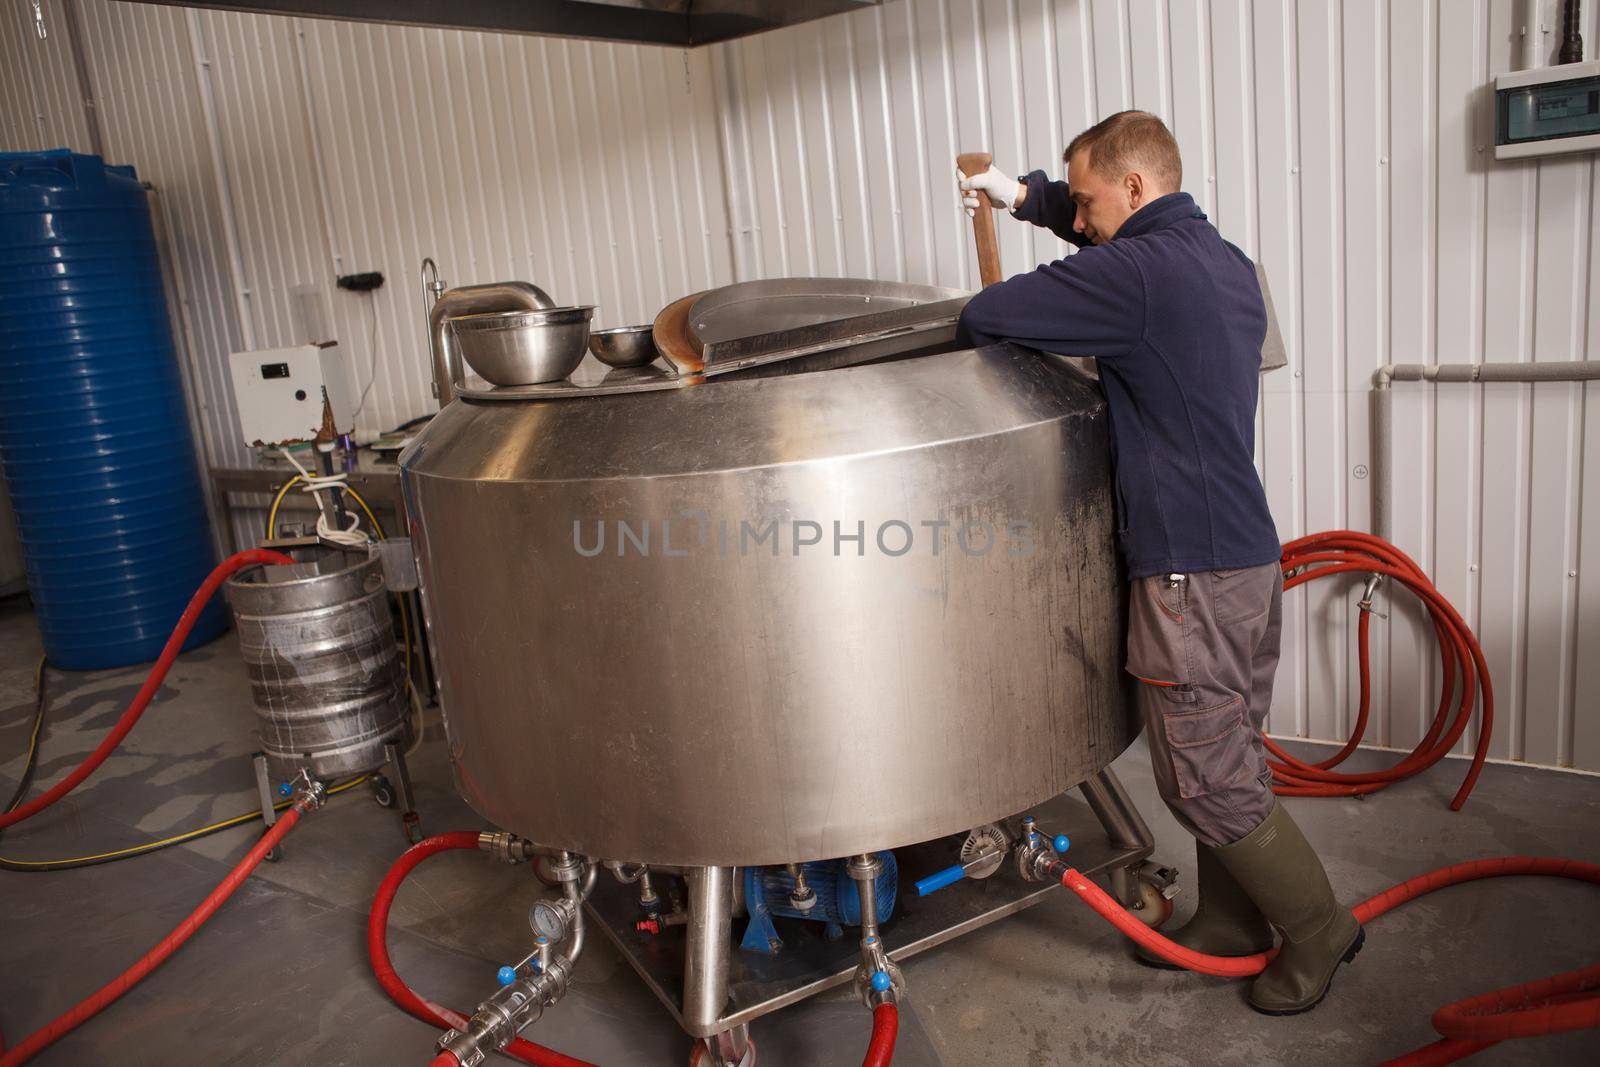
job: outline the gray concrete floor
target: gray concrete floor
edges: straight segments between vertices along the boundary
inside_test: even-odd
[[[1357,964],[1343,969],[1330,999],[1305,1017],[1266,1020],[1246,1008],[1240,983],[1140,968],[1112,929],[1066,895],[909,961],[911,999],[896,1064],[1294,1064],[1373,1064],[1434,1039],[1427,1016],[1449,1000],[1593,963],[1600,948],[1600,895],[1592,885],[1510,878],[1442,891],[1375,921]],[[37,1059],[38,1064],[426,1063],[436,1033],[392,1007],[369,974],[364,951],[365,908],[385,868],[404,847],[395,817],[356,789],[305,821],[290,838],[283,861],[262,866],[200,935],[128,996]],[[156,702],[119,752],[71,797],[0,838],[0,853],[18,860],[83,854],[165,835],[252,807],[251,725],[244,673],[230,636],[181,658]],[[111,978],[185,915],[256,836],[241,828],[123,863],[52,874],[0,873],[0,1025],[14,1042]],[[1464,813],[1445,808],[1465,765],[1456,761],[1366,800],[1290,800],[1289,805],[1323,853],[1340,894],[1351,904],[1413,874],[1456,860],[1520,852],[1600,860],[1600,778],[1490,765]],[[402,974],[427,997],[466,1009],[492,987],[494,966],[524,950],[526,908],[537,892],[525,868],[501,868],[475,855],[449,854],[430,861],[409,882],[392,915],[391,951]],[[538,1022],[531,1038],[606,1065],[683,1063],[688,1043],[623,961],[596,936],[570,996]],[[111,726],[142,680],[145,668],[51,676],[51,709],[35,791],[65,775]],[[867,1015],[850,997],[831,994],[757,1022],[763,1067],[853,1062],[865,1046]],[[30,613],[15,601],[0,606],[0,790],[8,796],[25,750],[39,642]],[[412,763],[427,832],[482,827],[452,791],[436,724]],[[1155,799],[1143,746],[1135,745],[1116,766],[1159,838],[1157,858],[1189,870],[1193,847]],[[1474,1059],[1483,1064],[1600,1063],[1600,1033],[1588,1032],[1502,1045]],[[1393,757],[1361,754],[1374,767]],[[1178,919],[1193,906],[1181,893]]]

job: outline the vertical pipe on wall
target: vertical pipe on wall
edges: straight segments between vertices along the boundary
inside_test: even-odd
[[[221,453],[202,412],[201,390],[191,320],[185,295],[189,291],[175,247],[171,221],[156,185],[145,181],[144,185],[151,212],[157,259],[160,266],[175,342],[182,350],[178,362],[192,434],[202,445],[197,460],[199,477],[214,546],[219,558],[229,553],[233,531],[224,531],[209,474],[209,463]]]
[[[1389,541],[1392,536],[1390,489],[1392,454],[1391,422],[1392,418],[1393,396],[1386,373],[1381,370],[1370,395],[1370,427],[1371,437],[1370,478],[1372,531],[1379,537]]]
[[[88,133],[90,153],[101,157],[105,155],[103,131],[82,44],[83,30],[76,0],[62,0],[65,16],[67,39],[79,90],[85,125]]]
[[[736,45],[717,45],[717,110],[719,114],[719,143],[735,282],[755,278],[751,265],[758,262],[754,231],[751,177],[747,163],[744,105],[745,92]]]
[[[292,19],[297,70],[301,89],[302,110],[313,159],[318,203],[327,249],[335,276],[344,273],[340,248],[333,228],[328,176],[321,145],[320,129],[316,121],[316,111],[310,78],[303,19]]]
[[[222,148],[221,134],[210,70],[211,62],[205,55],[201,45],[200,15],[194,8],[188,8],[184,12],[198,94],[205,123],[206,133],[228,258],[232,296],[245,350],[256,348],[256,331],[244,279],[242,256],[238,233],[235,205]]]

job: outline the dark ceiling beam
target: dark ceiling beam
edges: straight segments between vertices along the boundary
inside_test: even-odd
[[[306,0],[136,0],[145,3],[300,17],[547,36],[683,47],[714,43],[878,4],[880,0],[688,0],[671,11],[586,0]]]

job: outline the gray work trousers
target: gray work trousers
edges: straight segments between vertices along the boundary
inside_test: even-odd
[[[1282,575],[1278,562],[1250,568],[1148,577],[1131,582],[1126,669],[1140,681],[1137,690],[1158,791],[1179,822],[1203,843],[1218,847],[1244,838],[1270,814],[1274,803],[1261,729],[1270,705],[1280,646]]]

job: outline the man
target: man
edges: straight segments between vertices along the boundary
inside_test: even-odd
[[[1134,675],[1159,792],[1176,817],[1197,839],[1198,909],[1172,939],[1199,952],[1236,957],[1270,949],[1274,927],[1283,935],[1281,952],[1251,986],[1250,1004],[1267,1015],[1298,1014],[1321,1002],[1340,962],[1353,959],[1365,935],[1351,912],[1338,904],[1319,858],[1273,794],[1260,729],[1268,710],[1279,651],[1282,582],[1279,540],[1253,461],[1253,432],[1266,313],[1252,261],[1220,236],[1181,186],[1181,160],[1176,142],[1159,117],[1126,110],[1075,137],[1065,154],[1068,182],[1052,182],[1039,170],[1018,181],[995,168],[959,182],[970,215],[980,195],[1079,247],[1078,253],[988,288],[971,300],[960,321],[966,344],[1007,340],[1053,352],[1097,357],[1112,433],[1120,542],[1131,580],[1126,669]]]

